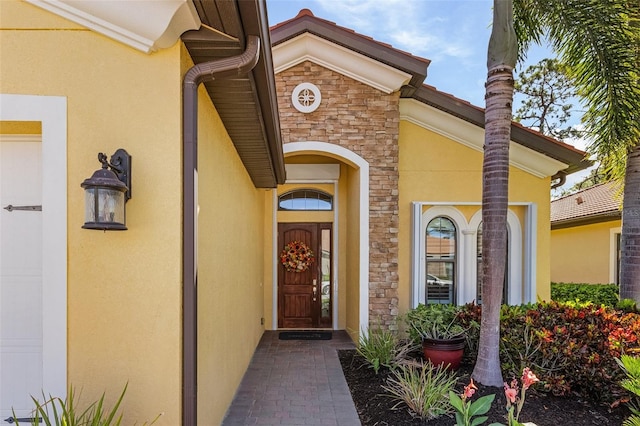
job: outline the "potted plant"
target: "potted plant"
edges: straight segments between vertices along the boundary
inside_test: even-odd
[[[410,338],[421,341],[424,355],[435,365],[444,365],[451,370],[456,370],[459,366],[463,356],[466,339],[466,330],[457,320],[459,310],[458,306],[441,304],[426,305],[420,304],[418,307],[408,312],[406,317]]]

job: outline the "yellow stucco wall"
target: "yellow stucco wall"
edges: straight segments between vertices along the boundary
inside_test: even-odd
[[[614,262],[616,257],[615,248],[615,234],[620,233],[621,221],[615,220],[606,222],[567,228],[551,230],[551,282],[569,282],[598,284],[613,282],[615,270]]]
[[[181,94],[182,76],[192,63],[185,48],[180,43],[149,56],[20,1],[1,1],[0,6],[2,60],[0,64],[0,93],[65,96],[67,100],[68,285],[68,383],[82,390],[82,402],[97,399],[104,391],[110,404],[128,382],[128,389],[122,407],[125,413],[124,424],[141,424],[163,413],[156,425],[176,425],[181,423],[182,219],[182,151]],[[219,425],[262,335],[263,277],[264,191],[254,188],[208,96],[201,87],[199,101],[200,196],[199,237],[199,416]],[[80,229],[84,218],[84,194],[79,184],[101,166],[96,159],[99,151],[109,155],[122,146],[132,155],[132,198],[127,204],[127,232],[103,232]],[[40,133],[40,123],[2,122],[2,133]]]
[[[205,91],[201,86],[199,94],[199,169],[198,260],[198,417],[201,424],[220,424],[248,365],[264,329],[260,319],[264,317],[263,303],[264,191],[255,188]]]
[[[42,131],[42,123],[38,121],[39,122],[29,121],[2,121],[0,124],[0,134],[11,135],[41,135]]]
[[[482,153],[451,140],[441,135],[403,120],[400,125],[399,176],[399,214],[400,218],[399,235],[399,287],[398,291],[400,312],[405,312],[409,307],[411,295],[411,201],[451,203],[454,207],[457,203],[480,203],[482,187]],[[548,299],[550,294],[549,279],[549,178],[542,179],[511,166],[510,173],[509,202],[530,202],[536,204],[538,217],[537,226],[537,294],[539,298]],[[470,206],[458,205],[456,207],[467,220],[480,209],[480,205]],[[518,218],[524,234],[524,206],[509,206]]]
[[[0,5],[1,30],[0,93],[63,96],[67,97],[68,290],[68,383],[82,390],[82,400],[98,399],[104,391],[111,402],[129,382],[123,406],[127,425],[153,419],[158,413],[165,413],[158,424],[174,425],[180,423],[181,349],[180,341],[181,303],[181,206],[180,87],[181,75],[179,46],[150,55],[143,54],[23,2],[2,1]],[[104,232],[80,229],[84,218],[84,196],[80,183],[99,168],[97,152],[111,154],[122,146],[133,156],[132,185],[133,198],[127,203],[127,232]]]

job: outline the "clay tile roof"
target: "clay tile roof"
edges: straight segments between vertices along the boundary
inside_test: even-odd
[[[409,52],[399,50],[388,44],[377,41],[368,36],[360,34],[351,29],[340,26],[333,22],[316,17],[309,9],[302,9],[295,17],[271,27],[271,45],[276,46],[307,32],[406,72],[412,74],[411,81],[401,89],[401,98],[411,98],[441,110],[480,127],[485,127],[484,109],[437,89],[433,86],[424,84],[430,60],[413,55]],[[584,169],[592,165],[584,152],[570,145],[546,136],[532,129],[527,128],[513,121],[511,128],[511,139],[521,145],[567,164],[567,168],[555,175],[552,179]]]
[[[620,218],[620,203],[617,193],[617,185],[614,183],[603,183],[580,191],[552,201],[551,204],[551,225],[552,229],[586,224],[618,219]]]
[[[335,31],[351,34],[379,46],[396,52],[429,65],[431,60],[414,55],[412,53],[395,48],[390,44],[376,40],[369,36],[358,33],[352,29],[338,25],[335,22],[316,17],[311,10],[305,8],[300,10],[298,14],[293,18],[275,25],[271,26],[272,33],[278,33],[278,29],[288,26],[291,23],[295,21],[303,21],[307,19],[311,22],[315,22]],[[271,39],[274,45],[278,44],[283,41],[276,36]],[[307,27],[306,29],[310,30],[316,29]],[[318,34],[323,36],[326,34]],[[290,34],[287,38],[291,38]]]

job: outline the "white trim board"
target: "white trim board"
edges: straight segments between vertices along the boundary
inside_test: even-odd
[[[42,174],[43,266],[42,270],[43,288],[43,298],[47,303],[43,303],[43,390],[46,394],[59,395],[66,395],[67,389],[67,101],[65,97],[0,94],[0,121],[38,121],[42,123]]]
[[[202,25],[192,0],[134,1],[103,1],[47,0],[24,0],[29,3],[55,14],[145,53],[150,53],[159,49],[172,47],[184,31],[197,29]]]
[[[277,74],[307,60],[317,64],[389,94],[395,92],[410,81],[412,75],[404,72],[346,48],[333,43],[309,33],[305,33],[292,39],[273,47],[272,51],[275,74]]]
[[[481,210],[475,213],[468,222],[456,206],[482,206],[479,202],[417,202],[412,202],[411,235],[412,239],[411,307],[415,308],[425,299],[424,288],[426,269],[424,253],[426,225],[431,218],[442,215],[450,217],[456,222],[459,253],[456,266],[456,273],[461,283],[475,283],[477,274],[475,261],[477,252],[476,242],[478,225],[481,221]],[[509,304],[535,303],[536,299],[536,258],[537,207],[534,203],[514,202],[508,206],[525,206],[524,231],[524,238],[519,219],[512,211],[508,210],[507,219],[510,232],[509,237],[510,254],[509,259]],[[458,286],[457,293],[458,304],[469,303],[475,299],[476,288]],[[423,212],[425,206],[430,207]]]

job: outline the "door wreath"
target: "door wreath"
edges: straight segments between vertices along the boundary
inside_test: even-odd
[[[300,241],[292,241],[286,244],[280,256],[281,262],[287,272],[303,272],[309,269],[314,260],[314,253],[306,244]]]

